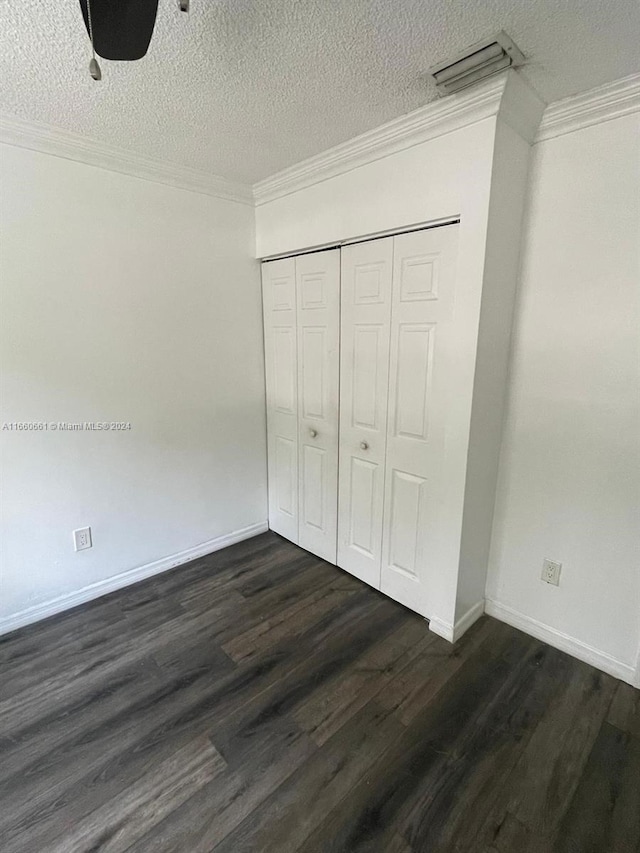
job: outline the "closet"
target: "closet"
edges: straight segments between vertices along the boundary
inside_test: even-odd
[[[267,387],[269,479],[269,520],[272,529],[422,614],[428,612],[429,587],[445,532],[439,517],[445,487],[442,472],[448,422],[450,360],[456,357],[455,293],[458,225],[452,224],[263,263],[263,291]]]
[[[507,385],[510,344],[529,161],[544,105],[516,71],[428,105],[398,121],[261,183],[256,196],[256,253],[263,261],[269,438],[269,515],[272,528],[428,618],[430,630],[453,642],[484,612]],[[321,245],[341,247],[316,253],[308,248]]]

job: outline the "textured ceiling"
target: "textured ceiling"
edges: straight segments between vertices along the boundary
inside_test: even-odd
[[[144,59],[131,63],[102,61],[103,82],[95,83],[87,72],[90,51],[77,0],[5,0],[0,5],[0,109],[25,119],[38,120],[150,156],[251,183],[435,99],[435,92],[425,73],[430,66],[481,38],[505,28],[530,60],[523,73],[547,103],[639,71],[640,5],[637,0],[322,0],[193,0],[189,16],[179,12],[175,0],[161,0],[150,50]]]

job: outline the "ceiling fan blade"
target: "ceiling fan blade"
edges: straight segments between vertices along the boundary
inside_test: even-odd
[[[93,40],[96,53],[105,59],[130,61],[142,58],[147,52],[154,28],[159,0],[90,0]],[[80,5],[88,34],[89,28],[87,9],[87,0],[79,0]]]

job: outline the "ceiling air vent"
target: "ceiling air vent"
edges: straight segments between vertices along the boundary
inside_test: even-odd
[[[524,61],[524,56],[517,46],[503,30],[496,35],[474,44],[452,59],[439,63],[428,71],[435,79],[438,91],[444,95],[456,92],[508,67],[521,65]]]

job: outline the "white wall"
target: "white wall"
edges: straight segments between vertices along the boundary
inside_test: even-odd
[[[469,239],[474,241],[473,249],[483,256],[487,209],[490,189],[490,169],[497,119],[490,117],[458,130],[409,147],[258,206],[256,210],[256,241],[258,257],[288,253],[448,217],[462,216],[461,228],[469,227]]]
[[[489,611],[631,681],[640,641],[639,375],[640,219],[640,118],[637,113],[542,142],[535,146],[519,294],[516,310],[508,407],[503,444],[487,594]],[[539,581],[544,556],[563,562],[560,588]]]
[[[72,595],[124,572],[202,545],[232,532],[266,523],[266,463],[261,308],[258,264],[254,259],[253,208],[157,184],[4,144],[0,148],[2,176],[2,410],[1,421],[131,421],[128,432],[1,432],[3,521],[0,606],[5,628],[47,612],[46,601]],[[71,530],[87,524],[93,529],[94,548],[78,553],[73,551]],[[15,615],[35,606],[30,614]]]

